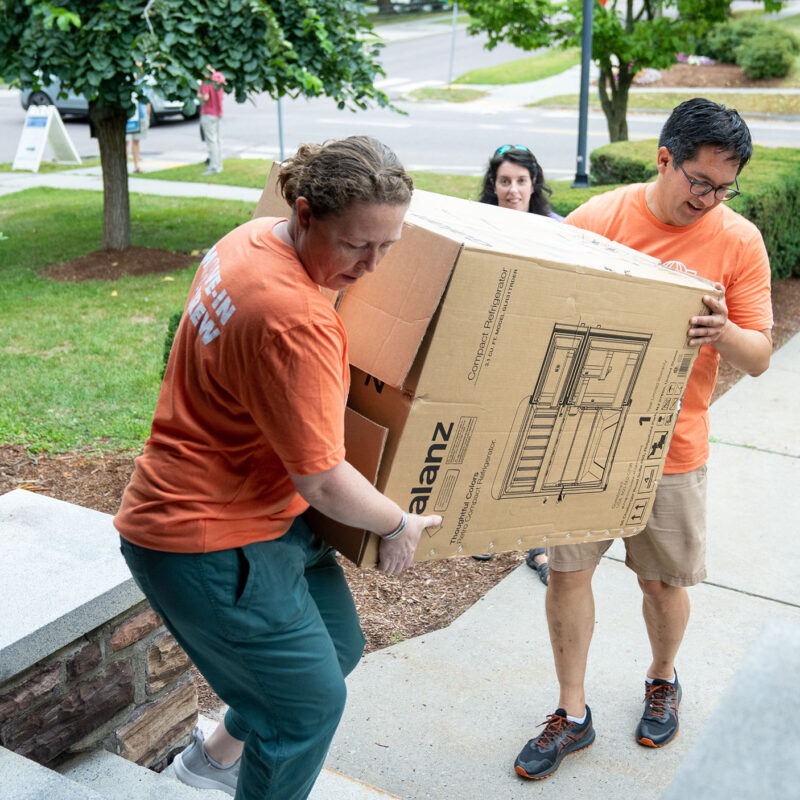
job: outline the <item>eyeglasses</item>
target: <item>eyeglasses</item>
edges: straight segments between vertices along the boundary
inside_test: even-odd
[[[715,200],[725,202],[729,201],[740,194],[738,182],[738,178],[735,178],[735,189],[730,187],[722,186],[714,186],[706,182],[699,181],[690,177],[682,166],[683,165],[677,164],[690,184],[690,193],[695,196],[704,196],[713,191]]]
[[[529,148],[523,145],[515,144],[506,144],[497,148],[494,154],[496,156],[502,155],[511,150],[517,150],[525,152],[530,152]]]

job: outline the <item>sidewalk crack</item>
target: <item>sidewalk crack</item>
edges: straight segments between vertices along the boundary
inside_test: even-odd
[[[718,444],[746,449],[758,452],[777,455],[795,459],[800,458],[800,454],[778,451],[773,449],[751,445],[740,442],[728,441],[711,437],[710,436],[709,443]]]
[[[712,581],[704,580],[702,584],[735,592],[744,595],[776,603],[793,608],[800,608],[800,603],[792,602],[754,592],[752,592]]]

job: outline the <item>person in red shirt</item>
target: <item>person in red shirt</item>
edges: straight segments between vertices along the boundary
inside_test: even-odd
[[[204,171],[204,175],[221,173],[223,169],[221,150],[221,121],[223,114],[224,85],[226,81],[222,73],[208,66],[204,82],[200,85],[199,96],[202,103],[200,121],[202,134],[209,153],[208,168]]]
[[[346,676],[360,660],[364,642],[354,603],[334,551],[314,535],[300,515],[311,505],[335,520],[382,535],[379,569],[395,576],[411,564],[423,528],[441,523],[441,517],[410,515],[376,489],[345,460],[344,413],[350,381],[345,328],[320,286],[339,292],[373,271],[400,235],[413,184],[392,151],[372,138],[357,136],[320,145],[304,145],[281,168],[280,187],[293,212],[290,219],[257,218],[235,229],[210,248],[197,271],[171,351],[150,434],[115,517],[124,556],[135,579],[158,615],[230,710],[206,743],[196,730],[193,743],[173,761],[177,777],[197,787],[222,789],[244,800],[268,797],[301,800],[311,791],[344,708]]]
[[[708,409],[720,357],[754,377],[768,369],[772,348],[771,334],[770,265],[762,238],[756,227],[724,204],[740,193],[738,177],[753,153],[749,129],[736,111],[702,98],[690,99],[675,108],[662,129],[656,159],[658,174],[654,183],[629,185],[595,197],[569,215],[565,221],[659,258],[665,265],[707,278],[726,294],[720,298],[704,296],[708,314],[689,319],[688,344],[700,348],[684,396],[650,517],[643,532],[625,539],[626,565],[636,573],[643,596],[643,614],[653,656],[645,674],[645,710],[634,734],[638,744],[662,748],[678,735],[678,709],[682,693],[674,663],[690,616],[687,588],[705,579],[705,498],[709,424]],[[548,717],[543,733],[526,744],[515,762],[517,774],[537,780],[554,774],[564,756],[590,746],[595,738],[590,709],[585,701],[584,684],[588,652],[595,623],[591,576],[611,541],[548,548],[550,581],[545,605],[560,692],[558,709]]]

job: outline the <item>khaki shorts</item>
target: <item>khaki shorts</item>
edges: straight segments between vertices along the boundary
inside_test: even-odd
[[[641,578],[647,580],[659,580],[673,586],[693,586],[706,578],[705,554],[706,550],[706,465],[687,473],[663,475],[657,489],[653,509],[647,524],[641,533],[623,539],[626,549],[626,565]],[[547,548],[548,562],[551,570],[566,572],[595,568],[614,540],[598,542],[562,545]]]

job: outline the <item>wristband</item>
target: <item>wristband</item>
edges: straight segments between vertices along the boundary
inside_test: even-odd
[[[405,528],[407,523],[407,513],[404,511],[402,511],[402,516],[401,521],[397,528],[391,532],[385,535],[382,535],[382,539],[386,540],[390,540],[395,538],[401,534]]]

